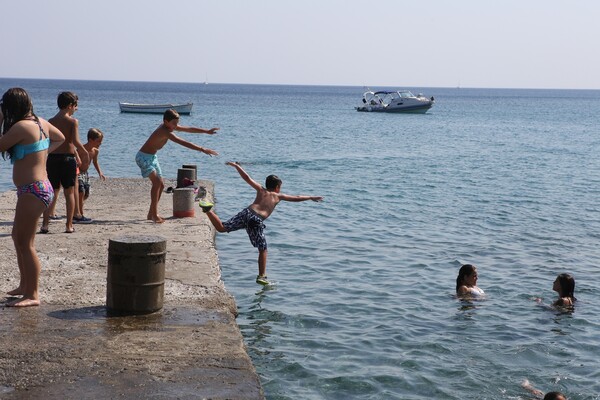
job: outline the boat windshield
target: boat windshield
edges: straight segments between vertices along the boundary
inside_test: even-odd
[[[382,104],[382,99],[380,95],[380,92],[374,93],[376,92],[368,91],[370,92],[365,92],[363,95],[363,103],[370,105],[375,105]]]
[[[402,98],[406,98],[413,97],[415,96],[408,90],[397,91],[398,95]]]

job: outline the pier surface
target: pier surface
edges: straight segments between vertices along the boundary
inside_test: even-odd
[[[104,181],[93,179],[90,198],[85,203],[85,215],[94,219],[92,224],[75,224],[76,233],[65,234],[65,220],[51,220],[50,233],[36,235],[35,245],[41,262],[40,293],[41,306],[18,309],[4,306],[11,298],[4,293],[18,287],[19,275],[11,232],[16,202],[16,190],[0,194],[0,362],[0,399],[82,399],[148,398],[163,399],[264,399],[259,379],[244,346],[241,333],[235,319],[237,305],[222,283],[214,240],[215,230],[197,208],[195,217],[173,219],[172,214],[172,194],[163,193],[160,204],[160,214],[168,220],[160,225],[147,220],[150,185],[148,180],[115,178]],[[167,239],[163,309],[152,314],[133,316],[110,316],[106,309],[107,272],[109,239],[124,235],[160,235]],[[214,196],[211,182],[201,181],[200,185],[206,187],[208,200]],[[56,213],[64,217],[64,198],[61,192]],[[176,183],[167,181],[166,187]]]

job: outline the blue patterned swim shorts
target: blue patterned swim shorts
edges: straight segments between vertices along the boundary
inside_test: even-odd
[[[229,232],[245,228],[251,242],[253,246],[259,250],[267,250],[267,242],[264,233],[265,226],[263,222],[263,218],[257,214],[250,208],[245,208],[236,215],[227,221],[223,223],[225,230]]]
[[[160,165],[157,158],[156,154],[153,155],[144,153],[140,151],[137,152],[135,160],[141,171],[141,175],[145,178],[149,177],[154,170],[158,176],[162,178],[162,173]]]

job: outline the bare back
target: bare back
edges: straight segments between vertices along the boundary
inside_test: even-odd
[[[10,147],[17,144],[26,145],[33,144],[41,139],[50,138],[50,150],[57,146],[62,142],[63,136],[56,128],[43,119],[39,119],[39,125],[33,120],[22,120],[13,125],[7,134],[2,137],[5,142],[7,139],[11,141]],[[46,162],[48,151],[37,151],[26,155],[22,158],[14,161],[13,174],[13,181],[16,186],[21,186],[33,182],[47,179]]]
[[[62,132],[66,140],[53,152],[59,154],[75,154],[75,141],[78,140],[77,134],[78,130],[78,121],[74,118],[70,116],[63,114],[59,112],[57,115],[50,119],[48,121]]]
[[[256,197],[252,205],[248,206],[250,208],[265,219],[270,216],[281,199],[280,198],[279,193],[265,189],[266,188],[262,187],[258,191],[257,189]]]

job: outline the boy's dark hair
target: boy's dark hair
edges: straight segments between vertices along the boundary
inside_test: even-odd
[[[90,128],[88,131],[87,135],[87,139],[90,140],[94,140],[98,139],[103,138],[104,135],[103,135],[102,131],[96,128]]]
[[[78,96],[75,94],[71,92],[60,92],[57,99],[57,104],[59,108],[61,110],[66,108],[71,105],[77,105],[78,101]]]
[[[561,398],[561,397],[566,399],[566,397],[563,393],[559,392],[549,392],[544,396],[544,400],[557,400]]]
[[[171,121],[175,119],[179,119],[180,117],[179,113],[175,110],[173,109],[169,109],[165,111],[163,115],[163,120],[167,121],[167,122]]]
[[[266,179],[265,185],[266,189],[271,191],[276,189],[276,188],[282,184],[282,180],[275,175],[269,175]]]

